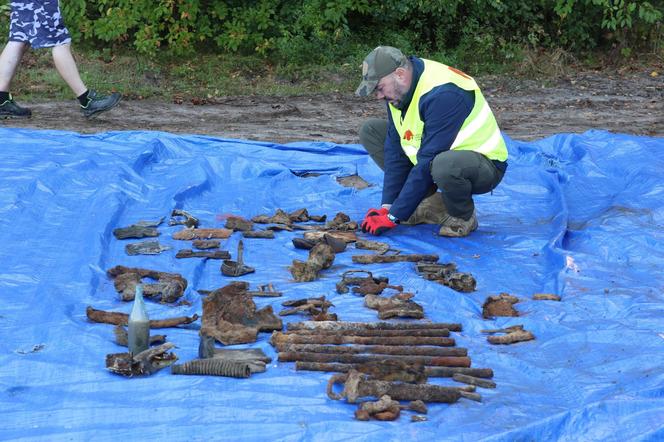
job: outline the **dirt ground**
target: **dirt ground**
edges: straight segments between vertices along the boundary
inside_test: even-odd
[[[80,115],[76,101],[65,102],[21,103],[34,109],[30,120],[8,120],[0,122],[1,126],[47,129],[70,130],[82,133],[134,130],[152,130],[186,134],[203,134],[225,138],[246,139],[282,143],[297,141],[326,141],[344,144],[357,142],[358,127],[365,118],[385,116],[384,104],[374,99],[360,99],[349,93],[290,97],[259,96],[229,97],[211,100],[204,104],[192,104],[201,100],[185,100],[181,103],[150,100],[123,100],[117,108],[88,121]],[[590,129],[602,129],[614,132],[662,137],[664,133],[664,73],[644,70],[630,73],[582,72],[545,82],[494,77],[486,77],[478,79],[503,131],[515,140],[533,140],[559,133],[581,133]]]

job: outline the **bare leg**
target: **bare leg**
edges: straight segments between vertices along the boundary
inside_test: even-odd
[[[72,90],[77,97],[87,91],[87,88],[80,77],[75,61],[71,53],[70,45],[69,43],[53,47],[52,52],[55,65],[58,72]]]
[[[11,82],[16,72],[17,68],[28,45],[24,42],[9,41],[0,55],[0,91],[8,92],[10,87]]]

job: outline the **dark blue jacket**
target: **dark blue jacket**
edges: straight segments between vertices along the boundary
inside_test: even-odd
[[[453,84],[449,83],[434,88],[420,98],[419,107],[420,117],[424,123],[424,131],[417,157],[417,165],[413,165],[401,148],[400,138],[394,126],[389,106],[387,111],[389,122],[384,148],[385,156],[385,172],[383,189],[382,204],[391,204],[390,213],[402,221],[410,217],[418,205],[427,195],[430,189],[435,185],[430,174],[430,165],[435,156],[445,151],[449,150],[465,120],[469,116],[474,104],[474,93],[464,90]],[[410,56],[414,68],[412,86],[403,99],[400,108],[404,115],[411,101],[415,88],[424,69],[424,63],[420,58]]]

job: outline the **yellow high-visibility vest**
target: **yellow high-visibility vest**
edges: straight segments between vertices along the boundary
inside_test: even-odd
[[[474,106],[458,133],[450,149],[475,151],[484,155],[491,160],[505,161],[507,157],[507,148],[494,116],[474,79],[466,74],[454,68],[434,61],[423,59],[424,68],[414,92],[411,102],[403,118],[400,110],[389,104],[393,122],[400,137],[401,146],[407,156],[413,164],[417,164],[417,153],[420,147],[425,124],[422,120],[419,113],[419,101],[422,96],[436,87],[448,83],[452,83],[465,90],[474,92],[475,96]]]

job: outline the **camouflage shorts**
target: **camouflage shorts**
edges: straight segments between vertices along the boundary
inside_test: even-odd
[[[33,48],[40,48],[51,47],[69,43],[71,40],[68,30],[64,25],[59,7],[58,0],[33,0],[31,1],[10,1],[11,8],[9,40],[19,42],[29,42]]]

